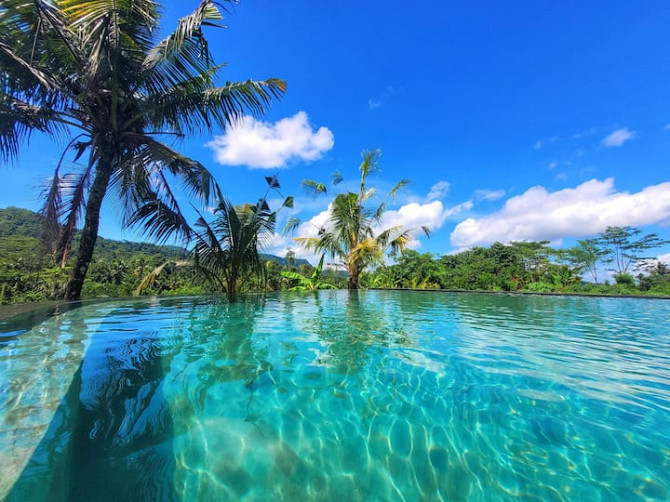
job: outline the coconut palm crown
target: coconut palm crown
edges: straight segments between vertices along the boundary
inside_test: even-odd
[[[64,137],[69,141],[46,192],[43,212],[56,255],[65,263],[80,217],[84,219],[77,257],[65,294],[67,299],[78,299],[95,247],[102,201],[110,191],[120,203],[124,226],[138,225],[147,235],[160,241],[172,236],[191,238],[192,231],[183,215],[171,184],[176,182],[203,204],[221,198],[218,186],[205,166],[178,153],[164,141],[224,128],[247,113],[260,116],[273,99],[285,93],[285,83],[278,79],[217,84],[222,66],[214,62],[202,28],[217,25],[223,18],[221,9],[211,0],[203,0],[192,14],[180,19],[174,32],[158,39],[160,15],[157,2],[148,0],[4,0],[0,5],[0,161],[14,160],[33,131]],[[84,163],[77,172],[62,174],[62,164],[67,158]]]
[[[360,179],[358,190],[354,192],[348,191],[336,195],[329,208],[330,214],[328,219],[318,231],[317,237],[298,237],[294,239],[308,249],[313,249],[318,253],[326,253],[339,260],[348,273],[348,289],[358,289],[360,276],[367,267],[383,263],[385,254],[389,249],[395,252],[403,252],[413,236],[415,229],[405,229],[400,226],[381,229],[383,215],[387,208],[388,201],[410,182],[405,179],[399,181],[389,192],[381,203],[371,208],[367,204],[377,196],[376,188],[367,186],[368,176],[379,171],[378,161],[382,153],[378,150],[361,152],[362,161],[359,167]],[[315,196],[327,192],[326,185],[312,180],[305,180],[302,185]],[[287,224],[285,232],[293,231],[301,224],[300,220],[293,218]],[[339,185],[343,180],[339,172],[334,174],[333,185]],[[424,232],[429,236],[429,228],[421,227]]]

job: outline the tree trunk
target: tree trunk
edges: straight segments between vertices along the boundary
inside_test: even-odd
[[[237,297],[237,274],[232,274],[228,280],[227,292],[228,300],[232,303],[236,301]]]
[[[76,263],[66,287],[65,300],[76,300],[80,299],[82,288],[93,254],[97,238],[101,206],[110,180],[112,169],[112,164],[109,159],[103,159],[98,162],[95,178],[90,190],[85,210],[85,223],[82,232],[78,250]]]
[[[359,274],[354,273],[350,273],[349,275],[348,284],[348,289],[351,290],[356,290],[359,288],[358,284],[359,278]]]

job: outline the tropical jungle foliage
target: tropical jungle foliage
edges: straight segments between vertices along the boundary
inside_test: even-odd
[[[654,234],[648,234],[640,238],[635,237],[641,233],[639,229],[628,227],[610,227],[597,238],[579,242],[576,246],[565,249],[552,249],[548,241],[532,242],[495,243],[489,247],[478,247],[456,254],[438,257],[428,253],[420,254],[415,251],[406,251],[394,265],[379,268],[365,277],[364,284],[369,287],[501,291],[625,294],[647,294],[670,295],[670,273],[668,266],[653,259],[645,252],[666,242]],[[598,270],[609,270],[612,274],[613,284],[608,280],[598,284]],[[638,272],[637,278],[628,273],[634,269]],[[616,242],[612,242],[612,235],[618,235]]]
[[[289,290],[302,291],[315,291],[321,289],[336,289],[332,284],[322,280],[323,268],[325,255],[322,255],[318,264],[309,277],[297,272],[290,270],[285,270],[281,271],[281,276],[296,281],[296,284],[290,287]]]

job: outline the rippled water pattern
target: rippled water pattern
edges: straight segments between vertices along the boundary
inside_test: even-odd
[[[0,438],[0,497],[11,501],[54,500],[292,500],[539,500],[635,501],[670,500],[670,301],[650,300],[530,297],[463,294],[341,291],[248,298],[233,305],[211,298],[111,302],[87,306],[50,317],[30,329],[0,324]]]

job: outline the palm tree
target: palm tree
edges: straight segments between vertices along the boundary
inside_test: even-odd
[[[251,275],[257,275],[262,281],[265,277],[265,267],[259,251],[274,233],[276,218],[276,211],[271,211],[266,199],[270,190],[280,188],[277,177],[265,177],[269,185],[266,195],[255,204],[246,204],[236,207],[227,199],[222,199],[214,211],[217,216],[210,225],[201,214],[195,225],[199,230],[195,232],[195,246],[192,253],[196,267],[211,281],[227,292],[229,299],[234,302],[241,282]],[[293,197],[287,197],[281,207],[293,207]]]
[[[406,229],[396,226],[385,229],[379,229],[389,198],[394,198],[398,191],[410,182],[404,179],[397,183],[378,206],[371,208],[364,205],[376,195],[375,187],[368,188],[366,184],[368,176],[379,171],[378,163],[381,151],[362,151],[362,161],[359,167],[360,176],[359,188],[357,192],[348,191],[337,195],[330,206],[330,216],[323,227],[319,228],[317,237],[300,237],[293,239],[302,244],[308,249],[313,249],[320,253],[326,253],[341,260],[348,273],[348,289],[358,289],[360,275],[369,266],[383,263],[386,251],[390,249],[394,252],[403,252],[412,236],[415,229]],[[315,195],[327,192],[326,185],[310,180],[305,180],[302,185]],[[285,231],[292,231],[302,222],[294,218],[288,221]],[[339,173],[335,173],[333,182],[335,186],[344,180]],[[429,236],[429,228],[421,227],[424,232]]]
[[[223,128],[247,113],[260,116],[273,99],[285,93],[285,82],[275,79],[216,85],[222,65],[214,64],[202,27],[215,26],[224,17],[213,0],[203,0],[193,13],[179,20],[176,30],[161,41],[157,37],[160,16],[156,0],[2,0],[0,14],[0,161],[15,158],[23,142],[36,130],[51,135],[64,135],[70,139],[45,195],[44,215],[48,223],[47,228],[63,265],[67,260],[72,240],[82,214],[84,221],[76,262],[66,288],[65,298],[78,299],[95,247],[102,201],[111,189],[121,204],[124,226],[140,225],[147,235],[161,241],[173,235],[189,239],[193,233],[182,213],[171,185],[175,179],[194,197],[206,204],[220,196],[218,186],[205,166],[178,153],[161,139],[212,131],[215,126]],[[61,175],[61,165],[69,152],[76,161],[84,157],[86,165],[76,174]]]

